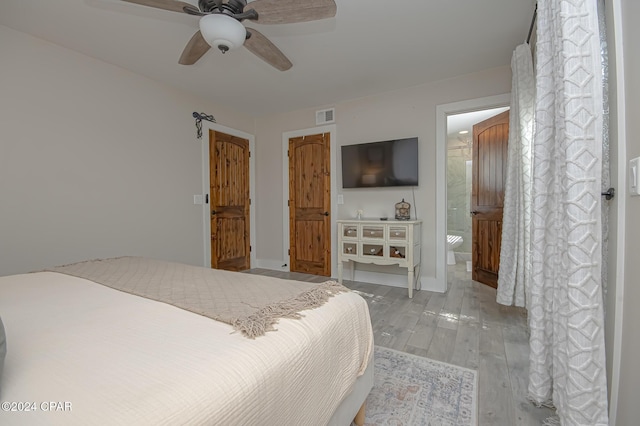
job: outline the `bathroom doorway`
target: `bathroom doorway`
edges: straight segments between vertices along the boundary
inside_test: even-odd
[[[472,258],[473,242],[471,208],[473,160],[473,125],[509,109],[507,106],[457,114],[447,115],[446,169],[447,195],[446,205],[447,209],[447,250],[446,257],[448,274],[452,273],[459,274],[460,278],[470,278],[473,270]]]

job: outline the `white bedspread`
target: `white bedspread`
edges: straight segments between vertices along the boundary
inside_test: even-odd
[[[23,412],[0,411],[0,425],[64,424],[91,425],[101,424],[148,425],[204,424],[214,425],[321,425],[326,423],[364,369],[372,354],[373,339],[366,301],[354,293],[338,294],[320,308],[305,311],[302,320],[281,319],[277,330],[252,341],[233,331],[231,326],[161,303],[124,293],[78,278],[50,272],[0,277],[0,311],[7,333],[7,350],[0,402],[33,403],[37,411]],[[59,403],[60,411],[51,411],[49,402]]]

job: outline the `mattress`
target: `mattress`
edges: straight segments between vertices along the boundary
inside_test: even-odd
[[[126,293],[80,278],[52,272],[0,277],[0,313],[7,333],[7,355],[2,377],[0,425],[73,424],[173,425],[179,424],[237,425],[324,425],[352,390],[356,379],[365,371],[373,351],[372,329],[366,302],[354,292],[340,293],[318,308],[303,311],[302,319],[280,319],[275,330],[253,340],[233,330],[231,326],[173,306]]]

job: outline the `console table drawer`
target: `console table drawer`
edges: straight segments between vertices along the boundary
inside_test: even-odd
[[[384,239],[384,227],[382,226],[369,226],[365,225],[363,226],[362,227],[362,236],[363,238],[374,239]]]
[[[344,225],[343,228],[343,237],[348,238],[358,238],[358,226],[356,225]]]
[[[389,246],[389,252],[388,256],[391,258],[402,258],[402,259],[406,258],[407,250],[405,246]]]
[[[377,256],[382,257],[384,254],[384,248],[383,244],[363,244],[363,248],[362,252],[363,256]]]
[[[407,227],[405,226],[391,226],[388,228],[389,232],[389,236],[388,236],[390,240],[400,240],[405,241],[407,238]]]
[[[358,252],[357,247],[357,243],[345,243],[347,242],[343,243],[343,254],[348,256],[349,255],[357,256]]]

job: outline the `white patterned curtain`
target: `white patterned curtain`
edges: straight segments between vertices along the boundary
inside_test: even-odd
[[[552,400],[562,425],[608,425],[602,282],[601,190],[603,146],[602,71],[597,9],[597,0],[538,0],[536,75],[536,114],[533,168],[531,250],[532,255],[529,310],[530,346],[529,396],[539,404]]]
[[[516,47],[511,59],[512,79],[511,106],[509,117],[509,133],[507,167],[504,196],[502,237],[496,302],[506,305],[526,306],[528,286],[526,281],[530,275],[531,174],[533,130],[534,132],[535,84],[531,48],[526,42]]]

